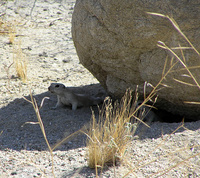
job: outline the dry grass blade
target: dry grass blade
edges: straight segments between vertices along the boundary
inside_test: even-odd
[[[194,84],[188,83],[174,78],[172,79],[179,83],[190,86],[195,87],[197,86]]]
[[[199,83],[198,83],[196,79],[193,75],[184,61],[185,61],[185,59],[182,49],[183,49],[179,44],[179,47],[178,47],[181,51],[181,52],[183,59],[183,60],[171,49],[173,48],[169,48],[164,42],[160,41],[157,43],[159,43],[158,45],[159,47],[167,50],[171,53],[172,53],[175,58],[180,62],[187,71],[194,81],[197,87],[200,89]],[[200,53],[198,51],[190,41],[184,34],[181,30],[178,25],[173,18],[170,18],[169,16],[157,13],[147,12],[148,14],[162,17],[167,18],[172,24],[175,28],[184,38],[189,44],[194,51],[199,55],[200,55]]]
[[[181,30],[179,26],[178,25],[175,20],[167,15],[164,15],[159,13],[147,12],[148,14],[157,16],[165,18],[167,18],[172,24],[179,33],[180,34],[182,35],[184,39],[185,39],[198,55],[200,55],[200,53],[198,51],[190,41]]]
[[[38,122],[26,122],[22,125],[20,126],[23,127],[27,124],[30,124],[35,125],[40,123]]]
[[[41,109],[44,103],[45,98],[46,99],[49,99],[49,97],[44,97],[41,102],[39,109]]]
[[[9,43],[8,41],[9,44],[14,44],[15,39],[16,35],[16,26],[17,26],[16,22],[12,21],[14,22],[3,21],[1,18],[0,20],[0,34],[3,35],[8,35],[9,39]]]
[[[196,102],[188,101],[184,101],[184,103],[192,104],[196,104],[199,105],[200,103],[200,102]]]
[[[171,73],[174,72],[183,71],[187,69],[184,68],[180,68],[182,69],[172,70]],[[192,66],[188,67],[188,69],[199,69],[200,67],[200,66]]]
[[[200,86],[196,79],[191,72],[187,66],[179,56],[170,48],[163,42],[159,41],[160,46],[159,44],[158,46],[164,49],[166,49],[172,53],[176,58],[183,66],[187,71],[194,81],[197,87],[200,89]]]
[[[162,73],[162,77],[163,77],[165,73],[168,60],[168,57],[166,57],[163,70]]]
[[[173,63],[172,62],[168,70],[165,73],[166,67],[167,62],[165,62],[163,72],[162,71],[162,76],[160,80],[157,84],[156,86],[151,85],[152,89],[153,88],[149,95],[147,96],[138,108],[136,108],[135,112],[136,112],[149,101],[153,101],[151,100],[156,96],[157,98],[157,92],[162,89],[163,89],[164,86],[165,89],[165,84],[162,83],[166,78],[168,74],[169,74],[176,64],[178,64],[178,61],[177,61]],[[163,86],[163,87],[159,87],[162,86]],[[133,115],[135,114],[134,112]],[[167,61],[167,58],[166,59]]]
[[[58,147],[64,143],[71,137],[76,135],[81,132],[83,132],[82,129],[79,130],[71,134],[63,139],[57,143],[52,147],[52,151],[56,149]]]
[[[2,135],[3,131],[1,131],[0,133],[0,137]]]
[[[189,50],[193,49],[192,50],[194,49],[191,47],[184,47],[178,46],[180,47],[171,47],[171,49],[176,50],[182,50],[191,49]]]
[[[45,140],[48,147],[49,151],[51,155],[52,167],[52,173],[55,178],[54,169],[54,163],[53,154],[53,150],[52,150],[47,138],[44,127],[40,114],[38,106],[36,101],[35,98],[34,99],[30,90],[30,93],[31,101],[30,101],[26,99],[26,101],[30,102],[32,104],[36,114],[38,121],[39,124]]]

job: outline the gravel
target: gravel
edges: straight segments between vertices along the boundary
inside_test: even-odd
[[[4,1],[0,2],[0,13],[3,20],[14,24],[16,31],[15,44],[9,44],[9,36],[1,34],[0,53],[0,130],[0,177],[53,177],[52,170],[53,165],[55,177],[65,178],[72,177],[89,178],[96,177],[95,170],[88,168],[86,155],[87,151],[85,142],[86,136],[78,134],[68,140],[53,152],[53,162],[46,143],[39,126],[37,120],[33,106],[22,97],[29,99],[30,89],[39,106],[44,97],[48,97],[51,99],[45,99],[40,112],[48,140],[51,146],[55,144],[60,140],[70,134],[75,132],[90,122],[91,116],[91,108],[81,108],[74,112],[69,108],[61,108],[57,110],[51,110],[50,108],[56,105],[56,97],[47,91],[48,86],[53,82],[57,82],[62,83],[76,91],[93,95],[100,93],[105,92],[98,82],[79,62],[73,43],[71,35],[71,19],[75,0],[64,0],[58,1],[42,0],[32,1],[21,0],[19,1]],[[121,177],[127,174],[127,177],[200,177],[200,121],[185,123],[183,128],[182,123],[168,123],[156,122],[151,124],[151,128],[145,129],[140,126],[136,134],[140,136],[139,138],[135,137],[128,147],[126,156],[124,162],[120,165],[113,167],[106,168],[101,175],[100,171],[99,174],[103,177]],[[20,47],[25,55],[28,62],[27,67],[28,80],[26,84],[22,83],[16,76],[14,65],[9,66],[13,61],[13,53],[17,43],[20,42]],[[98,115],[98,107],[93,107],[94,112]],[[174,131],[180,126],[180,130]]]

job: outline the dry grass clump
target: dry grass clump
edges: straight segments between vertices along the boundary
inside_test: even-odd
[[[88,164],[90,168],[95,168],[95,169],[99,168],[103,169],[104,165],[115,165],[121,161],[122,161],[125,155],[127,147],[130,142],[133,138],[133,136],[139,123],[139,120],[137,123],[135,113],[136,115],[136,102],[132,103],[132,90],[127,90],[125,94],[120,103],[115,102],[113,107],[112,99],[105,100],[103,108],[100,112],[99,121],[95,118],[94,113],[93,115],[91,125],[89,130],[87,142],[88,153],[87,158],[88,156]],[[133,123],[131,120],[135,120]]]
[[[13,46],[13,63],[15,64],[15,68],[17,76],[25,83],[26,83],[27,79],[27,61],[26,56],[23,52],[21,46],[21,42],[20,40],[16,41],[16,31],[17,23],[15,22],[11,22],[5,21],[1,19],[0,20],[0,34],[2,35],[6,35],[9,37],[9,41],[8,44],[12,44]],[[9,67],[5,66],[5,68],[8,74],[9,69],[11,65]],[[10,80],[9,74],[8,77]]]
[[[14,45],[15,46],[13,50],[13,60],[14,62],[17,75],[25,84],[27,80],[27,61],[26,56],[23,52],[21,47],[21,43],[19,42]]]
[[[9,43],[8,41],[9,44],[14,44],[15,39],[16,35],[16,22],[11,22],[5,21],[1,19],[0,20],[0,34],[3,35],[8,35],[9,39]]]

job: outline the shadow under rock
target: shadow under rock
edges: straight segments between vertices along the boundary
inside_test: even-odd
[[[184,132],[184,131],[188,129],[194,131],[199,129],[200,127],[200,120],[198,121],[193,120],[189,119],[185,119],[184,117],[179,115],[175,115],[166,111],[160,109],[156,110],[154,110],[152,109],[156,116],[155,120],[149,124],[148,121],[149,120],[145,121],[150,127],[149,128],[143,124],[141,123],[139,127],[137,129],[135,134],[139,136],[140,139],[153,138],[155,139],[161,137],[166,134],[169,135],[175,132],[176,133]]]
[[[7,148],[20,151],[21,150],[47,150],[48,148],[45,141],[41,130],[39,124],[33,124],[38,122],[35,112],[31,103],[27,102],[23,98],[19,98],[9,103],[6,107],[2,107],[0,110],[0,131],[3,131],[0,137],[0,150],[3,150]],[[82,127],[90,122],[92,112],[90,107],[84,107],[80,108],[73,112],[70,107],[59,108],[55,110],[52,110],[49,108],[54,107],[57,101],[57,97],[47,92],[32,96],[36,99],[39,106],[44,97],[50,97],[49,101],[45,99],[42,108],[40,109],[40,113],[44,126],[48,141],[52,145],[56,144],[58,141],[82,128]],[[66,150],[73,149],[85,146],[85,142],[86,138],[83,134],[79,134],[68,140],[57,149],[62,150]],[[105,92],[102,87],[98,84],[91,85],[80,87],[76,87],[70,88],[76,92],[86,93],[94,96],[102,92],[105,94]],[[95,106],[91,108],[96,112],[97,115],[99,109]],[[26,96],[27,99],[30,99],[30,96]]]
[[[140,125],[137,129],[135,135],[138,135],[140,139],[145,139],[150,138],[150,139],[154,138],[154,139],[162,137],[162,136],[167,134],[168,135],[172,134],[178,127],[179,129],[174,133],[179,133],[183,132],[188,129],[194,131],[198,130],[200,127],[200,121],[192,121],[194,122],[189,122],[181,123],[183,122],[176,123],[158,122],[154,122],[149,125],[151,127],[149,128],[145,126],[146,125],[140,124]],[[185,127],[180,127],[183,126]]]

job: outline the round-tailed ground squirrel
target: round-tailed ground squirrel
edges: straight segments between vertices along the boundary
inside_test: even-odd
[[[76,107],[86,106],[90,106],[99,104],[103,102],[103,99],[100,97],[95,97],[89,96],[82,94],[76,94],[72,92],[72,91],[65,87],[66,86],[60,83],[52,83],[48,88],[48,90],[52,93],[56,94],[58,100],[56,106],[52,109],[55,109],[60,106],[63,105],[72,106],[72,110],[76,110],[78,108]]]

